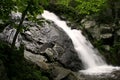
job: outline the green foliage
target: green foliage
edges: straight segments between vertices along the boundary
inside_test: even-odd
[[[0,0],[0,32],[2,32],[5,27],[10,23],[9,20],[10,16],[9,16],[12,10],[13,10],[13,6],[15,6],[14,2],[11,0]]]
[[[14,0],[15,3],[15,2],[17,7],[16,8],[16,10],[23,13],[25,10],[28,7],[27,11],[26,16],[28,16],[28,19],[32,20],[33,19],[34,20],[38,14],[41,14],[43,12],[43,8],[42,5],[47,4],[47,0]],[[32,17],[33,17],[33,18]],[[32,18],[32,19],[31,19]]]
[[[75,9],[77,11],[79,12],[77,13],[89,15],[94,13],[98,13],[104,8],[106,8],[107,4],[107,0],[56,0],[58,1],[54,4],[59,4],[71,7]]]
[[[9,19],[9,15],[13,9],[14,4],[13,0],[0,0],[0,20],[3,19],[1,20],[5,21]]]
[[[78,12],[79,10],[79,13],[83,14],[87,14],[98,13],[105,5],[106,0],[75,0],[77,1],[79,5],[78,4],[75,8]]]
[[[11,49],[9,45],[7,43],[1,42],[0,47],[0,58],[3,62],[7,73],[7,75],[9,79],[10,80],[48,80],[48,78],[44,75],[42,73],[38,66],[25,60],[23,56],[24,48],[25,47],[21,46],[20,49]]]
[[[57,0],[57,4],[61,4],[67,6],[69,5],[70,1],[71,0]]]

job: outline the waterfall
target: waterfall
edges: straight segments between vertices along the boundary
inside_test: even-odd
[[[87,72],[85,73],[94,72],[92,73],[96,72],[100,72],[98,73],[102,72],[100,73],[108,72],[112,71],[114,67],[110,66],[108,66],[104,60],[103,60],[99,54],[99,53],[86,38],[82,35],[82,31],[80,30],[72,29],[67,25],[65,21],[60,20],[58,16],[55,15],[55,14],[45,10],[43,14],[42,15],[43,18],[53,21],[56,25],[64,30],[71,39],[73,43],[75,49],[78,54],[78,55],[82,62],[85,70],[81,70],[81,72]]]

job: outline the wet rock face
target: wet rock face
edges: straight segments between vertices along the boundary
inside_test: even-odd
[[[81,62],[78,57],[76,51],[75,51],[71,40],[68,36],[62,29],[58,27],[53,23],[51,23],[53,22],[49,23],[46,22],[42,24],[42,27],[30,27],[28,32],[27,30],[22,36],[23,36],[23,43],[24,43],[27,50],[32,52],[38,54],[46,56],[46,57],[48,60],[48,62],[52,62],[57,61],[64,66],[64,67],[69,68],[74,71],[77,71],[81,69]]]
[[[81,21],[82,24],[85,28],[91,35],[91,37],[97,40],[103,39],[104,40],[110,40],[112,38],[113,34],[112,35],[113,30],[112,26],[107,24],[97,24],[95,20],[91,19],[86,19],[88,18],[84,19]]]

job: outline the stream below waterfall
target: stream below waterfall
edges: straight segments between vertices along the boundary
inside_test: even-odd
[[[106,73],[110,73],[115,70],[119,70],[120,68],[120,67],[116,67],[108,65],[102,58],[97,49],[95,49],[89,41],[82,35],[82,31],[80,30],[72,29],[67,25],[65,21],[58,19],[60,18],[53,13],[45,10],[43,14],[42,13],[42,17],[48,20],[49,20],[53,21],[56,25],[63,29],[71,39],[73,43],[75,49],[78,54],[79,57],[82,62],[84,69],[85,70],[81,70],[79,71],[85,74],[97,74]]]

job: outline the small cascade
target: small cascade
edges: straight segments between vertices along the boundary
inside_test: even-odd
[[[80,72],[89,73],[100,73],[111,72],[114,68],[115,67],[109,66],[108,66],[104,60],[103,60],[99,54],[99,53],[86,38],[82,35],[82,31],[80,30],[72,29],[67,25],[65,21],[60,20],[58,16],[55,15],[55,14],[45,10],[43,14],[42,13],[43,18],[53,21],[56,25],[63,29],[71,39],[73,43],[74,47],[77,52],[79,57],[81,60],[83,64],[83,66],[85,70],[81,70]],[[118,70],[118,67],[117,68]]]

